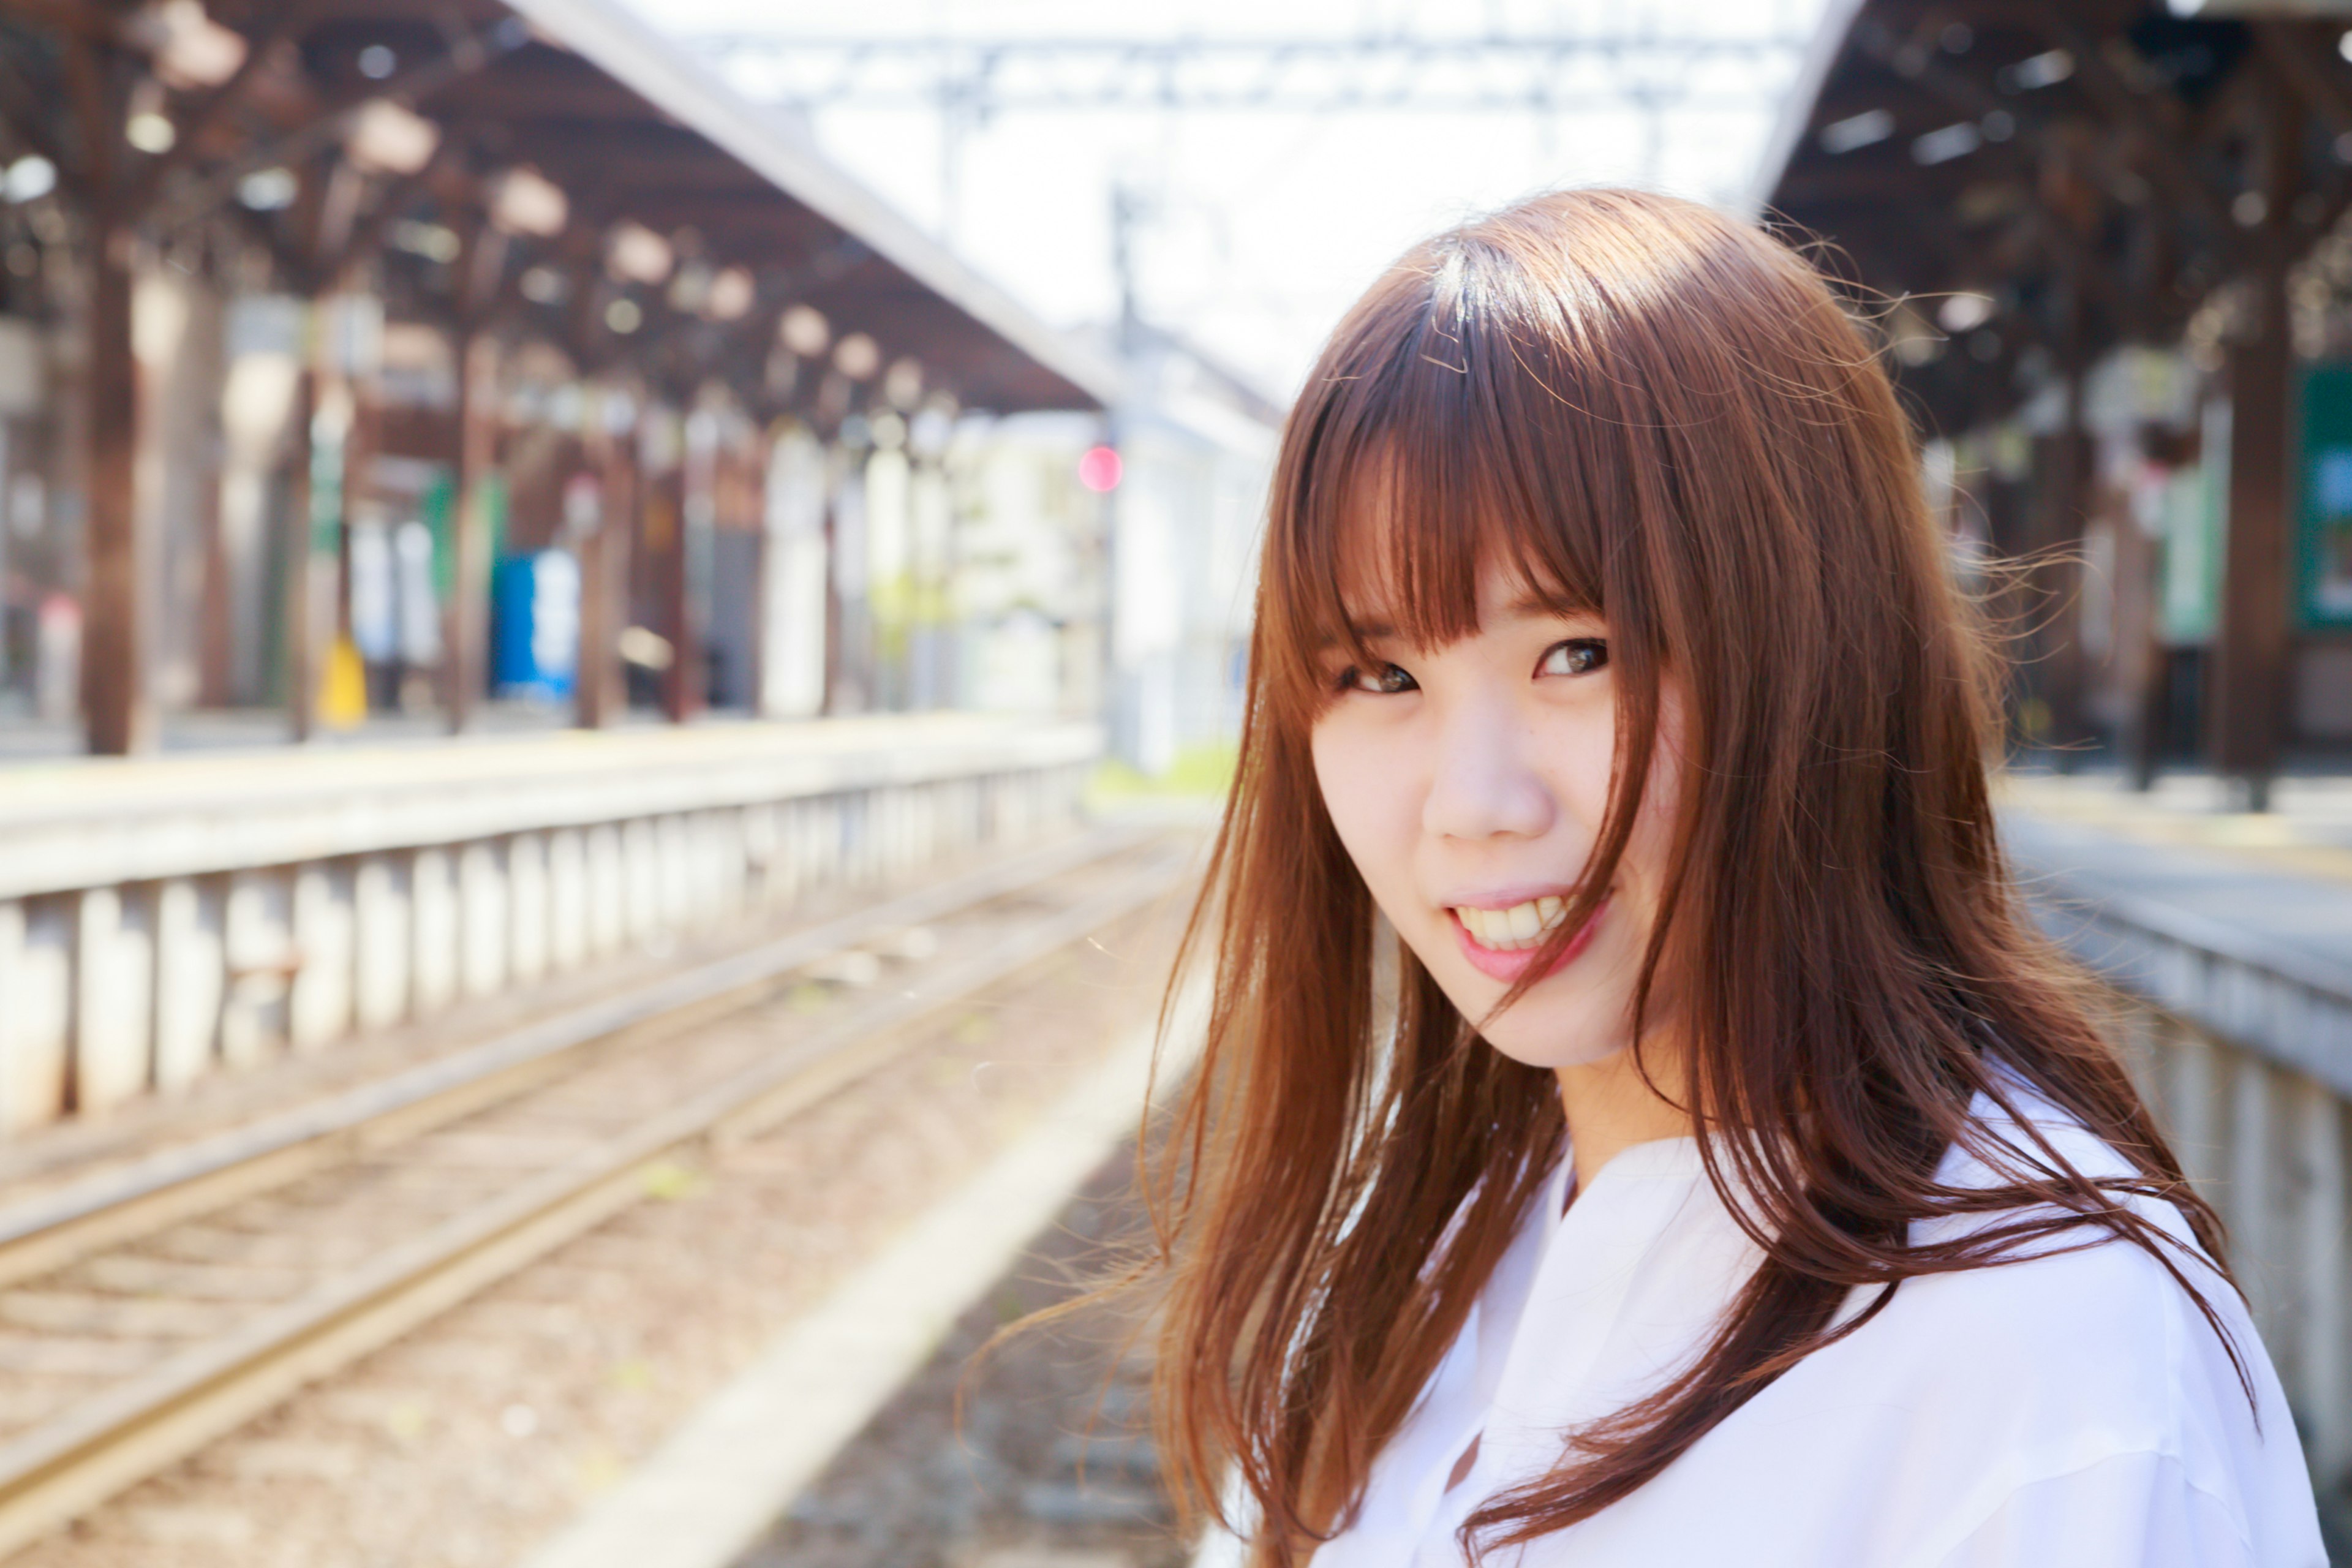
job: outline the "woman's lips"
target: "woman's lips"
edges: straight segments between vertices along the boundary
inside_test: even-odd
[[[1541,946],[1515,951],[1499,951],[1484,946],[1473,938],[1453,909],[1446,911],[1464,955],[1472,965],[1488,977],[1508,984],[1517,983],[1543,954]],[[1606,898],[1544,973],[1544,978],[1559,972],[1589,948],[1610,906]]]

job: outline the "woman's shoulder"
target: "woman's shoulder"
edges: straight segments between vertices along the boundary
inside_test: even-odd
[[[2321,1556],[2307,1476],[2285,1400],[2237,1290],[2191,1247],[2186,1226],[2158,1201],[2141,1212],[2183,1244],[2173,1260],[2214,1311],[2218,1333],[2189,1290],[2147,1247],[2091,1234],[2088,1246],[2045,1247],[2009,1263],[1908,1278],[1854,1331],[1799,1361],[1625,1506],[1562,1536],[1558,1552],[1528,1552],[1526,1564],[1601,1561],[1686,1517],[1748,1520],[1740,1561],[1793,1568],[1977,1568],[1996,1563],[2065,1562],[2073,1568],[2214,1568],[2235,1563],[2317,1568]],[[2034,1128],[2073,1168],[2093,1177],[2129,1174],[2129,1163],[2063,1119]],[[1964,1150],[1941,1168],[1949,1185],[2006,1185]],[[2004,1135],[2040,1147],[2012,1126]],[[1850,1312],[1871,1304],[1859,1290]]]
[[[1971,1479],[1972,1499],[1952,1517],[1995,1520],[2027,1498],[2100,1486],[2126,1472],[2162,1478],[2249,1546],[2284,1536],[2299,1541],[2311,1515],[2305,1466],[2285,1398],[2240,1292],[2196,1246],[2179,1213],[2159,1198],[2125,1198],[2153,1232],[2154,1248],[2085,1226],[2031,1245],[2012,1261],[1906,1279],[1870,1321],[1821,1356],[1845,1388],[1864,1389],[1903,1425],[1901,1443],[1923,1471]],[[2078,1173],[2095,1179],[2132,1175],[2130,1162],[2063,1114],[2036,1108],[2031,1131],[1995,1114],[1980,1119],[1995,1146],[1953,1150],[1938,1174],[1949,1185],[2002,1186],[2011,1153],[2042,1163],[2053,1150]],[[1998,1224],[2008,1215],[1927,1222],[1929,1231]]]
[[[2007,1562],[2318,1563],[2308,1480],[2285,1400],[2238,1292],[2194,1247],[2184,1223],[2161,1201],[2131,1200],[2179,1245],[2165,1248],[2214,1314],[2148,1248],[2089,1231],[2006,1263],[1908,1278],[1853,1331],[1801,1361],[1695,1450],[1717,1461],[1691,1468],[1688,1482],[1812,1521],[1790,1538],[1847,1541],[1853,1549],[1835,1563],[1936,1564]],[[2194,1540],[2227,1546],[2205,1556],[2047,1555],[2057,1523],[2126,1537],[2189,1521]],[[2032,1130],[2084,1176],[2126,1176],[2130,1163],[2070,1120],[2039,1119]],[[2007,1185],[1979,1153],[2005,1154],[1974,1139],[1981,1153],[1956,1148],[1938,1173],[1950,1186]],[[2025,1130],[1986,1116],[1981,1131],[2040,1151]],[[2002,1555],[2013,1537],[2042,1546]],[[1997,1215],[1930,1224],[1998,1224]],[[1848,1313],[1871,1305],[1872,1291],[1859,1290]]]
[[[2138,1411],[2151,1426],[2169,1426],[2249,1408],[2238,1366],[2250,1359],[2269,1370],[2241,1294],[2198,1245],[2179,1208],[2158,1197],[2126,1194],[2116,1201],[2143,1221],[2147,1246],[2092,1223],[2071,1226],[2004,1248],[2008,1261],[1910,1278],[1879,1313],[1883,1340],[1926,1340],[1967,1353],[1917,1361],[1916,1376],[1958,1381],[1989,1371],[2002,1374],[2004,1400],[2034,1405],[2079,1401],[2112,1419],[2122,1410]],[[2020,1095],[2014,1118],[1979,1095],[1971,1136],[1950,1148],[1937,1172],[1939,1185],[1963,1189],[2000,1188],[2063,1164],[2095,1181],[2134,1177],[2132,1163],[2075,1120],[2030,1091]],[[2025,1210],[1998,1210],[1921,1220],[1913,1226],[1914,1244],[1958,1239],[2015,1222]]]
[[[1994,1401],[2045,1422],[2066,1405],[2095,1413],[2110,1431],[2123,1430],[2119,1416],[2155,1437],[2188,1423],[2209,1422],[2248,1405],[2236,1364],[2263,1353],[2237,1289],[2200,1252],[2182,1226],[2145,1200],[2134,1200],[2162,1253],[2089,1225],[2026,1243],[2011,1260],[1909,1278],[1853,1341],[1858,1347],[1876,1343],[1905,1359],[1901,1382],[1921,1382],[1965,1402]],[[1971,1216],[1969,1224],[1997,1224],[1995,1216]],[[1932,1345],[1942,1354],[1905,1353]]]
[[[2315,1523],[2305,1461],[2283,1390],[2237,1289],[2192,1250],[2175,1257],[2186,1284],[2143,1246],[2096,1238],[2088,1246],[1902,1282],[1880,1315],[1818,1357],[1836,1387],[1872,1405],[1884,1462],[1908,1482],[1895,1489],[1916,1496],[1938,1494],[1951,1562],[2014,1561],[1982,1547],[2025,1528],[2020,1521],[2100,1519],[2120,1531],[2148,1529],[2163,1518],[2199,1521],[2199,1538],[2233,1544],[2231,1552],[2189,1561],[2315,1563]],[[1819,1415],[1827,1385],[1810,1391],[1788,1390]]]

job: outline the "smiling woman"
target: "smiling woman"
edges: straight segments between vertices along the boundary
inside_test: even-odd
[[[1394,266],[1337,328],[1287,424],[1270,508],[1240,767],[1193,937],[1216,972],[1207,1053],[1162,1169],[1161,1451],[1265,1568],[1506,1561],[1533,1564],[2317,1564],[2324,1560],[2291,1417],[2223,1260],[2221,1237],[2057,961],[2020,915],[1986,796],[1993,668],[1920,498],[1913,444],[1885,378],[1836,296],[1800,257],[1763,233],[1687,203],[1592,190],[1536,199],[1431,240]]]

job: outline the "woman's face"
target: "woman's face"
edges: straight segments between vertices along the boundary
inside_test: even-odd
[[[1533,961],[1599,839],[1607,808],[1615,733],[1615,693],[1603,621],[1547,609],[1509,575],[1490,570],[1480,577],[1477,629],[1444,648],[1414,648],[1386,634],[1367,637],[1379,665],[1352,667],[1346,650],[1331,650],[1326,673],[1338,693],[1312,731],[1312,753],[1322,795],[1338,833],[1381,911],[1456,1006],[1498,1050],[1525,1064],[1555,1068],[1601,1062],[1632,1044],[1632,998],[1656,910],[1676,787],[1680,707],[1671,683],[1661,690],[1660,731],[1644,802],[1603,904],[1556,967],[1497,1017],[1487,1016]],[[1357,624],[1379,634],[1384,619],[1375,605],[1353,605]],[[1654,992],[1648,1011],[1653,1026],[1671,1011],[1671,998]]]

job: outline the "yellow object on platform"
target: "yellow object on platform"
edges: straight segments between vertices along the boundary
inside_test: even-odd
[[[364,664],[355,645],[347,637],[338,637],[331,647],[319,694],[317,712],[320,724],[331,729],[354,729],[363,722],[368,713]]]

